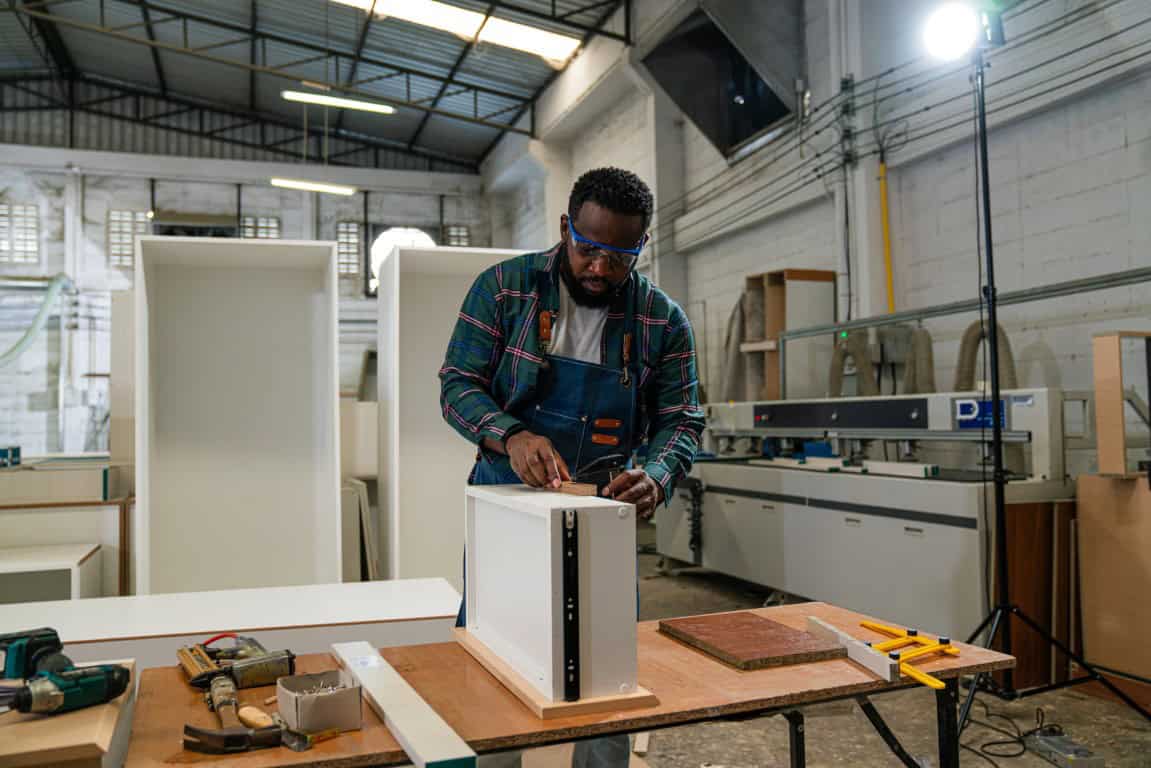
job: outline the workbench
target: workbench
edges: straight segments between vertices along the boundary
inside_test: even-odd
[[[734,716],[785,714],[791,730],[792,765],[803,765],[804,742],[802,706],[905,688],[910,683],[885,683],[846,658],[743,673],[658,632],[658,622],[642,622],[638,628],[639,684],[655,693],[661,702],[655,707],[540,721],[462,648],[452,642],[384,648],[381,655],[478,754],[520,749],[608,734],[637,732]],[[238,768],[263,768],[275,765],[347,767],[407,763],[404,751],[370,708],[364,707],[364,728],[316,745],[311,751],[297,753],[281,748],[217,757],[181,753],[179,741],[185,723],[207,728],[220,727],[198,693],[188,686],[177,666],[145,670],[141,677],[138,708],[127,760],[127,768],[151,768],[175,761]],[[946,682],[946,688],[937,692],[940,768],[958,768],[959,750],[956,706],[959,676],[1012,667],[1015,659],[993,651],[958,643],[961,655],[924,661],[922,669]],[[816,616],[866,641],[888,639],[858,626],[868,617],[823,603],[808,603],[755,610],[759,615],[805,631],[807,616]],[[298,672],[315,672],[335,668],[335,661],[326,653],[298,657]],[[262,706],[275,687],[240,690],[241,702]],[[870,704],[861,699],[864,710],[888,743],[890,735]]]

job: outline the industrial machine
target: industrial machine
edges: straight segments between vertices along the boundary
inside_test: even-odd
[[[707,405],[706,458],[700,458],[667,507],[656,510],[658,553],[794,595],[831,602],[860,612],[889,616],[902,623],[953,636],[964,635],[978,625],[987,608],[989,532],[993,529],[989,464],[984,463],[991,430],[991,402],[977,391],[893,396]],[[1073,498],[1075,492],[1065,476],[1063,429],[1064,394],[1053,389],[1018,389],[1003,392],[1004,436],[1010,480],[1007,490],[1008,505]]]

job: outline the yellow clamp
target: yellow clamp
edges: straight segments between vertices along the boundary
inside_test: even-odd
[[[892,640],[871,644],[872,649],[886,653],[913,645],[918,647],[899,653],[900,672],[921,684],[937,690],[945,688],[944,683],[909,663],[913,659],[936,653],[942,653],[953,656],[959,656],[959,651],[945,638],[934,639],[918,634],[917,630],[906,630],[869,621],[862,621],[861,626],[876,632],[890,636]]]

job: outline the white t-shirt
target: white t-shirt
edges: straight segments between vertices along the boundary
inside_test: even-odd
[[[553,331],[552,355],[567,358],[598,365],[602,364],[601,344],[603,337],[608,311],[607,307],[587,307],[577,304],[571,297],[567,287],[561,278],[559,282],[560,292],[560,308]]]

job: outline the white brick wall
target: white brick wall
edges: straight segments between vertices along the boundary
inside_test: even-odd
[[[997,283],[1001,292],[1151,265],[1151,231],[1147,223],[1151,194],[1151,132],[1147,128],[1151,99],[1151,77],[1143,76],[991,131],[992,204]],[[973,148],[963,143],[891,171],[896,303],[901,310],[972,297],[977,289]],[[1022,385],[1091,389],[1091,335],[1110,329],[1151,330],[1151,286],[1145,285],[1002,309],[1001,321],[1011,337]],[[936,339],[937,376],[940,386],[952,386],[959,333],[975,316],[929,322]]]

